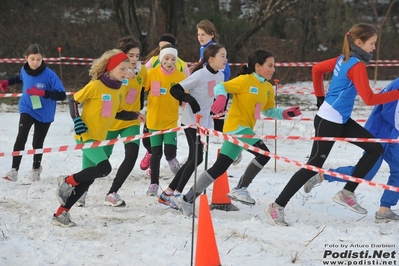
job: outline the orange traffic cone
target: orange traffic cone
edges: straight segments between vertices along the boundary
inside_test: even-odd
[[[240,209],[231,203],[231,199],[227,196],[230,190],[229,185],[227,172],[225,172],[215,180],[213,184],[212,203],[210,204],[210,208],[211,210],[216,209],[227,211],[237,211]],[[218,155],[220,150],[219,148],[218,153]]]
[[[221,264],[216,241],[213,227],[211,215],[210,211],[208,207],[208,200],[206,194],[202,194],[200,197],[199,206],[198,224],[197,237],[196,256],[195,265],[198,266],[220,266]]]

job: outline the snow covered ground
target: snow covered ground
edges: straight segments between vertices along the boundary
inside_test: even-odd
[[[156,198],[145,196],[150,182],[138,164],[146,150],[141,146],[138,162],[119,193],[128,205],[124,208],[114,208],[103,205],[103,199],[111,184],[117,168],[124,156],[123,143],[117,143],[110,161],[115,169],[110,176],[96,180],[90,189],[86,208],[73,207],[70,212],[76,227],[68,228],[55,227],[50,224],[52,216],[59,205],[55,196],[57,175],[74,173],[81,169],[81,152],[77,150],[47,153],[43,155],[41,181],[29,186],[0,179],[0,265],[190,265],[192,245],[192,219],[156,202]],[[302,190],[293,197],[286,208],[286,217],[289,227],[278,227],[271,224],[264,210],[277,196],[298,167],[281,161],[276,162],[272,158],[248,189],[257,204],[252,207],[233,202],[240,210],[236,212],[211,211],[212,219],[221,265],[232,265],[333,265],[334,260],[338,265],[397,265],[396,253],[399,245],[398,223],[374,224],[374,213],[378,208],[382,189],[361,184],[357,190],[358,202],[370,212],[366,215],[359,215],[333,202],[332,197],[343,187],[342,183],[324,183],[309,194],[305,194]],[[0,152],[6,152],[5,156],[1,157],[0,174],[6,173],[11,167],[11,153],[17,131],[19,115],[15,106],[1,105],[0,110]],[[73,125],[66,106],[60,105],[45,142],[45,147],[74,146]],[[311,148],[311,141],[279,140],[265,140],[272,154],[277,142],[277,154],[292,159],[305,163]],[[337,142],[324,167],[334,167],[355,163],[363,151],[346,142]],[[282,136],[294,135],[308,137],[313,137],[313,123],[308,121],[278,121],[277,135]],[[242,162],[228,170],[230,188],[234,187],[253,155],[244,151]],[[310,100],[302,105],[304,118],[315,118],[314,95],[292,96],[292,102]],[[275,135],[275,121],[266,120],[257,123],[255,128],[258,135]],[[178,159],[182,161],[187,157],[188,150],[184,134],[182,130],[178,134]],[[217,138],[210,137],[208,168],[214,163],[219,145]],[[31,170],[32,157],[28,155],[23,157],[19,175],[20,180]],[[352,117],[356,119],[365,119],[372,109],[358,103]],[[388,166],[384,163],[375,179],[378,183],[385,183],[389,175]],[[162,159],[161,176],[168,177],[172,175],[166,161]],[[160,184],[165,189],[170,180],[161,179]],[[210,187],[207,191],[209,203],[214,187]],[[374,87],[382,87],[389,82],[380,82]],[[197,169],[199,174],[204,170],[204,164]],[[26,149],[31,149],[29,137]],[[311,83],[307,84],[294,85],[311,87]],[[194,231],[196,237],[197,223],[196,219]],[[194,255],[197,247],[194,239]],[[392,210],[399,212],[397,205]],[[186,189],[192,185],[192,179]],[[376,254],[384,257],[378,259]]]

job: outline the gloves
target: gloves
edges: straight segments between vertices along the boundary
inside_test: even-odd
[[[9,83],[8,80],[0,80],[0,88],[2,92],[7,92],[8,90]]]
[[[322,104],[324,101],[325,97],[323,96],[319,96],[318,98],[317,96],[317,101],[316,105],[318,109],[319,109]]]
[[[220,113],[224,110],[226,103],[226,96],[222,95],[219,95],[213,103],[211,107],[211,111],[215,114],[219,114]]]
[[[189,104],[192,110],[193,114],[194,114],[198,113],[201,109],[198,103],[194,98],[193,101],[190,101]]]
[[[73,119],[74,125],[74,129],[76,134],[79,135],[80,135],[88,131],[88,129],[84,122],[82,120],[80,116],[77,117]]]
[[[45,90],[41,90],[33,86],[25,92],[28,92],[26,93],[32,95],[43,96],[41,97],[45,96]]]
[[[293,106],[295,107],[291,107],[284,110],[282,114],[284,119],[289,119],[291,117],[295,117],[301,115],[301,111],[299,106]]]

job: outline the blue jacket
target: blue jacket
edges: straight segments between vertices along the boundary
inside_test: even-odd
[[[380,138],[387,138],[394,139],[398,138],[399,134],[399,101],[395,101],[387,103],[378,105],[374,107],[364,127],[371,132],[375,137]],[[381,91],[380,93],[388,92],[390,91],[399,89],[399,78],[397,78]]]
[[[22,95],[19,102],[19,112],[28,114],[38,121],[44,123],[53,122],[55,114],[56,108],[56,101],[50,98],[40,97],[39,98],[41,104],[41,108],[34,109],[31,99],[32,95],[27,94],[26,90],[30,89],[33,86],[39,89],[50,91],[54,91],[63,92],[65,91],[64,87],[57,75],[50,69],[46,67],[44,71],[37,76],[33,76],[26,73],[24,67],[21,68],[20,78],[23,84],[22,91]],[[32,96],[37,97],[39,96]]]

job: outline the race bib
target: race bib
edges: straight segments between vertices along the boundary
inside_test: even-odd
[[[36,95],[31,95],[30,98],[32,105],[33,109],[38,109],[42,108],[42,103],[41,105],[40,97]]]
[[[110,95],[108,94],[103,94],[102,97],[102,109],[101,116],[104,117],[111,117],[112,111],[112,100]]]
[[[160,91],[161,87],[160,86],[160,82],[156,81],[152,82],[151,83],[151,90],[152,96],[160,96]]]
[[[259,119],[262,117],[260,116],[261,108],[262,104],[261,103],[257,103],[255,107],[254,116],[255,119]]]
[[[138,90],[133,89],[129,89],[128,93],[126,97],[126,100],[125,100],[127,104],[132,104],[136,98],[138,92],[136,91]]]
[[[208,81],[208,94],[210,97],[214,97],[214,88],[216,84],[215,80],[210,80],[212,81]]]

